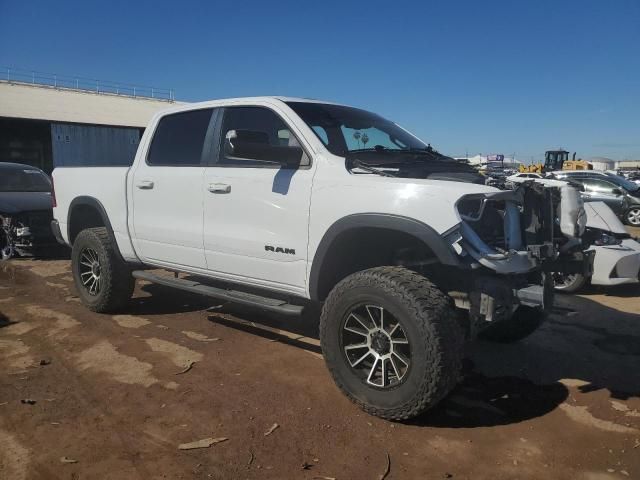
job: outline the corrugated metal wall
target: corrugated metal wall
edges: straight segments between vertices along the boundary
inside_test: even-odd
[[[140,138],[140,131],[136,128],[127,128],[71,124],[57,123],[51,123],[51,132],[53,159],[54,167],[67,166],[125,166],[132,165]]]

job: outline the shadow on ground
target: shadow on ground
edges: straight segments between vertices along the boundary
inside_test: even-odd
[[[476,371],[489,376],[500,375],[515,376],[528,379],[539,385],[548,385],[560,381],[570,380],[583,392],[606,389],[614,399],[626,399],[640,396],[640,376],[636,373],[640,360],[640,314],[619,310],[595,301],[588,296],[557,296],[561,314],[555,314],[533,335],[519,343],[508,345],[500,345],[477,341],[472,350],[471,357],[476,365]],[[629,306],[630,300],[625,299],[625,305]]]
[[[15,322],[10,320],[6,315],[1,312],[0,313],[0,328],[3,328],[11,325],[17,323]]]
[[[476,372],[472,361],[467,361],[464,369],[465,373],[462,381],[447,398],[434,409],[409,422],[410,425],[450,428],[471,428],[513,424],[542,416],[553,410],[568,397],[569,391],[563,384],[556,382],[546,385],[537,385],[527,379],[515,376],[505,376],[489,377]]]
[[[143,296],[137,296],[130,301],[126,308],[126,312],[121,312],[131,315],[138,315],[149,316],[186,313],[205,310],[211,306],[212,302],[215,303],[212,299],[199,295],[154,284],[146,284],[140,287],[140,291],[149,295]]]

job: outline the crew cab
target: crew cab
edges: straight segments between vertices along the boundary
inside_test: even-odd
[[[364,110],[325,102],[281,97],[259,97],[205,102],[175,107],[155,115],[144,134],[131,167],[56,168],[53,175],[57,202],[52,226],[60,240],[72,246],[72,272],[82,302],[90,309],[102,313],[125,309],[137,278],[294,317],[309,303],[322,304],[319,331],[324,358],[336,383],[348,397],[371,414],[392,420],[410,419],[438,403],[458,382],[465,342],[479,335],[499,341],[515,341],[535,331],[553,303],[553,287],[548,271],[588,274],[589,259],[581,254],[585,215],[579,194],[571,185],[553,188],[531,183],[509,192],[485,186],[482,177],[465,162],[444,156],[393,122]],[[173,277],[157,274],[153,268],[181,273]]]

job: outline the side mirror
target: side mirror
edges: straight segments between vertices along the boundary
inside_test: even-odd
[[[269,137],[266,132],[245,130],[230,130],[225,134],[224,151],[225,156],[231,157],[238,160],[257,161],[279,164],[288,168],[296,168],[300,166],[304,153],[303,149],[299,146],[283,146],[270,144]]]
[[[614,188],[611,192],[613,195],[620,196],[624,194],[624,192],[619,188]]]

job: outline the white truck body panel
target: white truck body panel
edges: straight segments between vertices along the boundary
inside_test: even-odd
[[[53,177],[56,188],[57,207],[53,208],[54,218],[58,220],[62,236],[66,242],[70,243],[68,235],[68,216],[71,203],[76,197],[87,196],[98,198],[107,211],[117,244],[121,254],[126,261],[137,261],[137,256],[131,244],[131,238],[127,226],[127,218],[128,212],[126,183],[129,167],[70,167],[54,169]]]
[[[312,262],[318,246],[329,227],[342,218],[357,213],[382,213],[407,217],[422,221],[441,234],[449,230],[461,221],[454,205],[461,196],[472,193],[489,193],[499,191],[489,186],[448,181],[382,177],[371,174],[354,174],[347,171],[344,164],[344,159],[328,153],[317,159],[320,166],[315,178],[311,206],[311,213],[308,262]]]
[[[316,168],[315,164],[309,169],[285,170],[266,168],[207,168],[205,174],[204,225],[204,252],[209,270],[215,275],[232,280],[249,281],[306,295],[306,274],[309,215],[309,205],[313,178]],[[265,249],[266,245],[274,247],[284,247],[295,252],[286,255]],[[208,188],[228,188],[230,193],[220,194],[209,192]]]
[[[202,221],[203,183],[204,167],[186,167],[180,168],[156,166],[151,169],[142,162],[135,165],[130,174],[131,182],[131,200],[130,221],[132,237],[137,254],[143,262],[160,263],[177,267],[184,266],[198,268],[207,268],[202,247],[202,238],[203,228]]]

